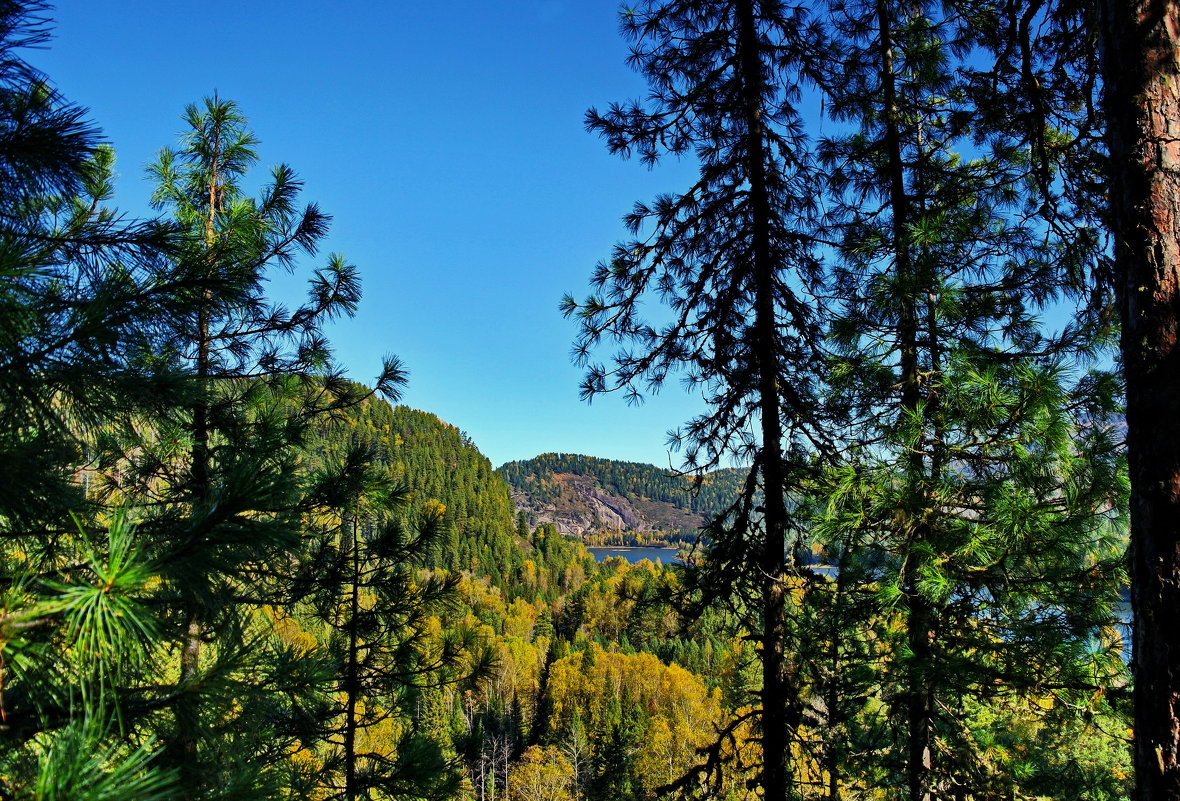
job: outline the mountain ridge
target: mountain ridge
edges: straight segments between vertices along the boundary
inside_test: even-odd
[[[511,497],[518,513],[524,512],[533,524],[551,523],[562,533],[578,537],[589,544],[645,544],[693,540],[708,519],[724,510],[737,495],[741,484],[741,471],[725,468],[698,479],[650,464],[563,453],[546,453],[530,459],[507,462],[496,469],[511,487]]]

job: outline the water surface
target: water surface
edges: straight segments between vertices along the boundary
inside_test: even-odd
[[[609,557],[621,557],[633,564],[645,559],[667,565],[677,561],[678,548],[638,547],[590,547],[586,549],[593,555],[596,561],[600,562]]]

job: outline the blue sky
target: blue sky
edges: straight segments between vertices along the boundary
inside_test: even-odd
[[[238,103],[260,140],[261,169],[285,161],[305,180],[305,197],[335,217],[322,253],[341,252],[362,271],[365,297],[357,317],[329,328],[339,359],[358,381],[374,376],[383,353],[398,354],[411,372],[404,403],[433,413],[466,431],[495,464],[554,450],[669,465],[664,436],[698,408],[675,384],[638,409],[611,395],[588,405],[577,398],[581,371],[568,360],[576,325],[561,318],[556,306],[565,291],[584,296],[591,269],[624,233],[620,219],[635,201],[688,186],[692,165],[671,162],[653,171],[610,155],[582,126],[585,109],[643,95],[643,81],[626,66],[615,0],[416,3],[367,0],[347,4],[288,0],[184,4],[146,0],[62,0],[53,12],[55,37],[49,48],[29,57],[69,99],[87,107],[118,153],[118,206],[132,214],[149,214],[144,167],[161,147],[176,143],[183,106],[215,92]]]

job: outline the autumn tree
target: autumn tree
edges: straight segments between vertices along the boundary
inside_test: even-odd
[[[575,801],[576,797],[573,792],[575,772],[561,749],[550,746],[543,747],[533,746],[525,750],[521,758],[509,773],[507,795],[509,801]]]
[[[675,665],[664,665],[651,653],[626,654],[606,651],[594,643],[585,650],[552,663],[546,690],[551,711],[548,723],[550,736],[575,767],[578,786],[588,798],[646,797],[685,774],[697,760],[697,750],[710,744],[723,716],[719,691],[709,691],[700,678]]]

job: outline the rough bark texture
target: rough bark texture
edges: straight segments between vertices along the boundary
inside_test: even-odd
[[[1116,270],[1123,324],[1122,343],[1127,389],[1127,446],[1131,484],[1131,564],[1134,647],[1133,651],[1136,797],[1140,799],[1180,799],[1180,345],[1180,62],[1180,5],[1162,0],[1105,0],[1103,25],[1108,134],[1112,168],[1110,189]]]

